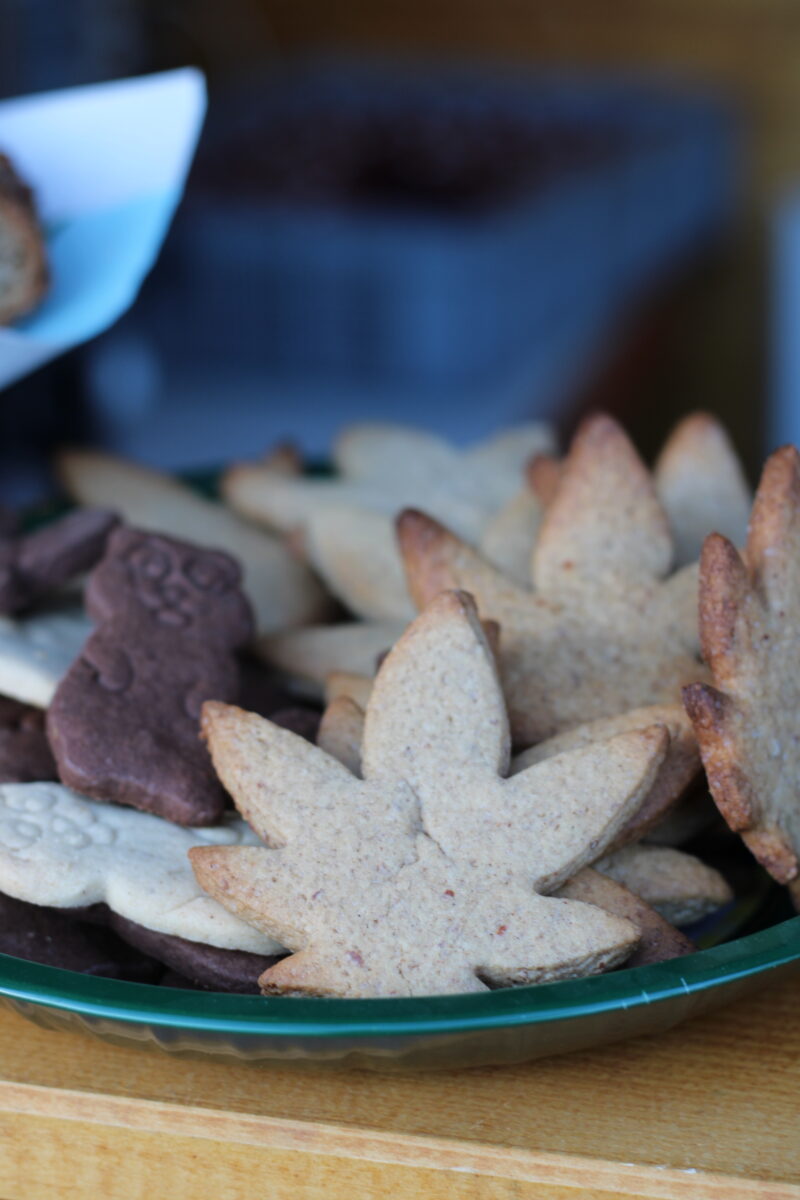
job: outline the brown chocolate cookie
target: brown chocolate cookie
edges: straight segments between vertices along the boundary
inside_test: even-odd
[[[160,536],[120,527],[111,535],[104,558],[91,576],[86,595],[87,610],[97,626],[55,693],[47,718],[47,730],[62,782],[87,796],[136,807],[184,825],[212,824],[220,820],[226,799],[198,734],[201,705],[210,698],[236,700],[240,690],[235,651],[253,635],[252,613],[240,587],[241,571],[231,556]]]
[[[91,975],[147,983],[157,983],[162,973],[161,963],[133,948],[108,929],[92,927],[57,909],[29,904],[0,893],[0,952],[34,962]]]
[[[98,509],[79,509],[25,536],[0,536],[0,614],[14,614],[25,610],[54,590],[95,565],[101,557],[110,532],[119,522],[113,513]]]
[[[0,783],[53,781],[58,779],[56,766],[45,731],[45,715],[41,710],[0,695]]]
[[[221,948],[150,930],[107,909],[109,927],[126,942],[143,953],[156,959],[193,985],[205,990],[246,994],[259,994],[258,977],[267,969],[279,961],[280,956],[268,957],[244,951]]]

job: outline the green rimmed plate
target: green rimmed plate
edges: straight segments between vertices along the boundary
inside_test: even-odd
[[[240,1061],[327,1064],[384,1070],[463,1067],[518,1062],[587,1048],[643,1034],[655,1034],[795,972],[800,962],[800,916],[787,920],[785,895],[762,876],[748,874],[747,890],[730,908],[693,933],[702,950],[691,956],[655,965],[572,981],[470,995],[360,1001],[224,995],[134,984],[82,975],[0,955],[0,998],[22,1015],[47,1028],[87,1032],[113,1042]],[[209,472],[190,480],[201,490],[213,494],[214,475]],[[55,515],[52,510],[35,514],[39,521]]]
[[[800,971],[800,916],[759,932],[672,962],[572,981],[470,995],[409,999],[341,1000],[208,994],[89,977],[0,955],[0,997],[17,1012],[47,1028],[87,1032],[119,1044],[157,1047],[172,1052],[207,1055],[235,1061],[329,1064],[383,1070],[460,1067],[512,1063],[568,1052],[644,1034],[658,1034],[690,1017],[703,1013]]]

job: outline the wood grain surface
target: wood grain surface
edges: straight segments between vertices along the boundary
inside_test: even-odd
[[[508,1198],[629,1197],[800,1200],[800,980],[678,1028],[667,1035],[529,1065],[454,1072],[383,1076],[369,1072],[261,1065],[241,1066],[111,1046],[83,1035],[47,1032],[8,1012],[0,1012],[0,1196],[7,1200],[37,1200],[46,1196],[124,1198],[248,1197],[368,1200],[383,1198]]]

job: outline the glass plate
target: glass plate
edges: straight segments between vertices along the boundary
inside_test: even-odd
[[[759,988],[770,986],[800,968],[800,916],[762,931],[681,959],[579,980],[478,994],[412,999],[341,1000],[226,995],[188,991],[89,977],[0,955],[0,996],[19,1013],[47,1028],[85,1031],[118,1044],[159,1047],[172,1052],[210,1055],[235,1061],[319,1063],[384,1070],[458,1067],[511,1063],[583,1049],[642,1034],[656,1034]]]
[[[514,1063],[597,1046],[643,1034],[658,1034],[677,1024],[800,971],[800,917],[781,920],[788,910],[784,890],[770,885],[757,868],[747,895],[690,933],[703,948],[693,955],[659,964],[571,981],[467,995],[407,999],[345,1000],[247,996],[190,991],[86,976],[0,954],[0,997],[6,1005],[45,1028],[86,1032],[112,1042],[237,1061],[325,1064],[381,1070],[447,1068]],[[214,473],[198,474],[190,481],[207,494],[213,494]],[[49,519],[61,509],[54,506],[31,515],[34,523]],[[714,945],[738,932],[744,936]]]

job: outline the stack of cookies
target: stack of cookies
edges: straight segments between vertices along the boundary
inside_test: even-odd
[[[58,470],[80,509],[32,536],[7,533],[2,547],[0,653],[0,721],[0,891],[4,914],[0,950],[48,961],[79,969],[208,989],[351,998],[469,992],[576,977],[691,954],[691,928],[734,900],[729,879],[683,847],[740,832],[758,862],[790,889],[799,873],[800,809],[792,788],[798,755],[794,617],[800,610],[800,463],[793,447],[771,456],[754,502],[729,440],[715,419],[696,413],[676,428],[651,472],[613,419],[588,418],[561,459],[549,429],[524,425],[462,451],[419,430],[365,424],[345,431],[334,448],[332,478],[309,477],[287,447],[224,472],[221,504],[202,499],[178,482],[96,453],[64,453]]]

